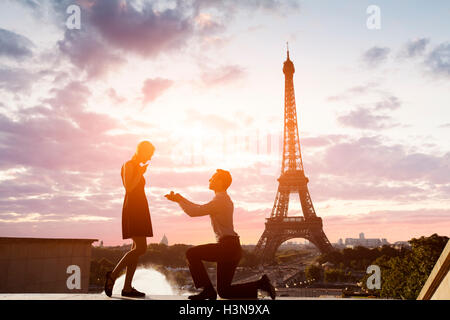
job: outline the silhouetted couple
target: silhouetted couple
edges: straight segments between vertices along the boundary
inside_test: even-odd
[[[228,171],[218,169],[209,180],[209,189],[215,192],[214,198],[208,203],[201,205],[196,204],[186,199],[178,193],[171,192],[165,195],[167,199],[178,203],[185,213],[192,217],[196,217],[209,215],[213,229],[218,243],[213,243],[195,246],[187,250],[186,256],[195,287],[202,290],[199,294],[190,296],[189,299],[195,300],[216,299],[218,293],[220,297],[230,299],[257,299],[258,290],[264,290],[275,300],[275,290],[266,274],[259,280],[247,283],[231,284],[235,271],[242,256],[242,251],[238,234],[234,231],[233,222],[233,215],[234,205],[226,191],[231,184],[232,178]],[[139,292],[130,285],[135,271],[138,259],[146,250],[146,237],[153,236],[149,210],[144,188],[146,180],[142,177],[148,165],[140,166],[141,162],[146,162],[152,158],[155,149],[149,141],[143,141],[138,145],[137,150],[133,158],[122,166],[122,179],[126,192],[122,214],[122,225],[123,239],[133,238],[133,247],[121,260],[112,272],[106,273],[105,288],[105,294],[111,296],[114,283],[123,268],[127,267],[127,271],[122,296],[145,297],[145,293]],[[202,261],[217,262],[217,291],[213,287]]]

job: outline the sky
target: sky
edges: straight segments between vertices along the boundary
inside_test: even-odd
[[[121,238],[121,212],[125,193],[120,176],[120,167],[134,155],[136,145],[143,140],[150,140],[157,148],[145,177],[154,235],[148,242],[159,242],[165,233],[170,243],[196,244],[215,241],[209,217],[189,218],[176,204],[165,200],[164,195],[172,190],[197,203],[206,203],[215,195],[208,188],[208,180],[217,168],[230,170],[234,181],[228,192],[234,203],[234,227],[244,244],[257,244],[274,203],[281,167],[281,138],[283,130],[284,92],[283,62],[286,58],[286,41],[295,67],[294,82],[302,156],[309,189],[316,212],[323,220],[325,232],[331,242],[364,232],[367,238],[386,238],[390,243],[435,234],[450,236],[450,2],[444,1],[362,1],[191,0],[187,1],[101,0],[58,1],[18,0],[0,2],[0,237],[90,238],[102,240],[105,245],[118,245],[131,242]],[[298,196],[291,194],[289,216],[301,215]],[[69,7],[75,4],[80,10],[80,28],[74,28],[74,12]],[[379,14],[375,17],[369,5],[376,5]],[[376,29],[368,21],[377,21]]]

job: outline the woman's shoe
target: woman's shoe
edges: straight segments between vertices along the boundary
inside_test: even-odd
[[[131,291],[127,291],[123,290],[122,291],[121,295],[126,297],[143,298],[147,295],[146,294],[137,290],[133,287],[132,287]]]
[[[267,275],[265,273],[260,280],[260,289],[261,289],[265,291],[270,295],[273,300],[276,298],[276,294],[275,289],[271,283]]]
[[[114,286],[115,280],[111,277],[112,271],[108,271],[106,274],[105,278],[105,284],[104,288],[105,294],[109,297],[113,296],[112,295],[112,291]]]

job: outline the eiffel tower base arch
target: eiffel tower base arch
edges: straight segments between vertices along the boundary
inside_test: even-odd
[[[307,240],[316,246],[321,253],[331,252],[333,248],[329,242],[322,228],[322,221],[320,217],[306,220],[301,217],[288,217],[283,219],[276,219],[271,218],[267,219],[266,226],[256,248],[255,253],[259,258],[260,263],[267,263],[273,261],[277,250],[282,243],[294,238],[302,238]]]

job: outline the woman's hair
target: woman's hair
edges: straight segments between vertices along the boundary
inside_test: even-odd
[[[143,140],[145,141],[141,141],[137,146],[136,150],[136,154],[143,154],[148,153],[153,154],[155,150],[155,148],[151,142]]]
[[[218,177],[222,182],[225,189],[226,190],[230,186],[232,182],[232,178],[230,172],[225,170],[219,169],[218,170],[217,168],[216,173]]]

